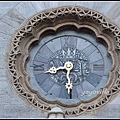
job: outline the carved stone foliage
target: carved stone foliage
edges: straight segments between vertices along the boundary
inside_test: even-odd
[[[107,18],[103,15],[102,14],[90,9],[78,6],[62,6],[64,7],[60,7],[52,9],[48,9],[44,11],[38,13],[33,16],[25,22],[22,26],[13,36],[11,40],[10,48],[8,58],[8,67],[12,81],[12,84],[18,93],[20,95],[24,98],[31,104],[38,109],[44,111],[48,112],[53,108],[56,106],[60,107],[64,112],[66,116],[67,115],[70,116],[79,115],[86,112],[91,112],[103,106],[111,100],[119,92],[120,88],[120,65],[119,61],[120,39],[120,29]],[[94,98],[90,100],[86,101],[80,101],[77,103],[69,105],[61,103],[60,101],[51,101],[47,100],[40,95],[36,90],[32,89],[29,83],[29,76],[26,71],[26,65],[29,58],[29,52],[32,47],[36,44],[46,35],[50,33],[55,33],[68,28],[74,29],[74,30],[78,31],[82,29],[88,29],[93,32],[96,38],[101,38],[102,41],[107,45],[108,49],[108,53],[112,60],[112,67],[109,71],[109,77],[107,85],[103,88],[101,90],[102,92],[105,87],[109,91],[108,94],[99,94]]]

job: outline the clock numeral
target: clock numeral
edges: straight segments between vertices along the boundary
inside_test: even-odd
[[[103,71],[104,69],[104,65],[102,64],[93,64],[93,71]]]
[[[44,73],[44,72],[46,69],[46,63],[40,62],[42,61],[36,61],[36,59],[33,63],[34,74],[39,74]]]
[[[44,71],[44,64],[38,65],[34,64],[34,70],[37,71]]]

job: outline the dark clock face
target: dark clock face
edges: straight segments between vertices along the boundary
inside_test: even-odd
[[[108,80],[108,76],[109,76],[108,72],[111,67],[111,61],[109,57],[107,55],[107,49],[104,44],[102,44],[99,40],[99,42],[90,34],[83,32],[78,33],[74,31],[69,31],[67,30],[54,35],[49,35],[43,38],[37,46],[33,48],[31,52],[30,53],[30,60],[27,65],[27,70],[30,76],[30,83],[32,87],[40,93],[40,95],[50,100],[59,100],[66,103],[70,100],[70,103],[81,100],[87,100],[92,98],[96,96],[97,91],[101,88],[105,86]],[[63,65],[68,61],[70,61],[73,65],[73,67],[69,74],[70,81],[72,84],[72,89],[71,89],[69,94],[68,95],[68,91],[65,86],[68,81],[67,76],[66,78],[67,71],[63,69],[58,70],[55,74],[52,74],[48,72],[46,74],[46,71],[51,70],[49,69],[53,67],[57,68],[65,66]]]

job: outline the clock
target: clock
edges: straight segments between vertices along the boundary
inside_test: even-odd
[[[18,94],[25,98],[29,103],[38,109],[48,113],[52,108],[57,106],[63,110],[64,114],[69,116],[79,115],[85,112],[91,112],[95,111],[103,106],[107,103],[111,101],[119,91],[120,85],[120,61],[119,63],[120,55],[120,32],[119,27],[109,21],[105,16],[101,14],[96,11],[86,8],[78,6],[62,6],[57,8],[45,10],[34,15],[24,23],[18,31],[13,35],[11,40],[10,49],[8,53],[8,67],[12,81],[12,86],[14,87]]]
[[[27,72],[29,73],[30,77],[30,79],[31,87],[40,92],[38,93],[43,96],[45,99],[52,100],[58,100],[64,103],[69,104],[80,101],[81,100],[88,100],[94,97],[98,94],[99,89],[105,86],[108,80],[108,72],[111,67],[111,61],[108,55],[107,54],[107,49],[104,44],[99,41],[97,41],[95,37],[91,33],[82,31],[78,33],[78,32],[71,30],[64,30],[64,31],[54,34],[46,36],[31,50],[30,55],[30,60],[27,65]],[[70,67],[69,73],[65,66],[67,63],[72,65],[71,69]]]

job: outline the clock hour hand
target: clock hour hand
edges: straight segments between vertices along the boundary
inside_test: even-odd
[[[45,73],[49,73],[54,74],[58,71],[57,70],[55,67],[51,67],[49,70],[44,72]]]
[[[65,68],[61,66],[57,68],[56,67],[52,67],[47,71],[43,73],[49,73],[54,74],[58,71],[56,70],[65,69]]]
[[[65,69],[65,67],[63,66],[61,66],[56,69],[56,70]]]

